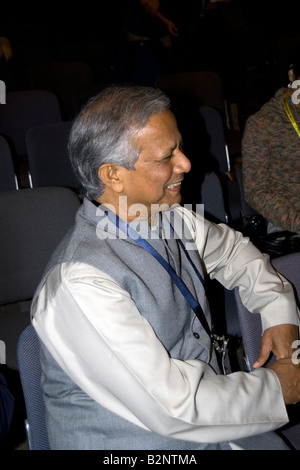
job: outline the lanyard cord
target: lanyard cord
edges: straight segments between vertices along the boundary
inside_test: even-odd
[[[209,326],[201,306],[193,296],[188,289],[181,279],[167,261],[144,239],[137,234],[130,226],[130,225],[123,221],[116,215],[116,226],[120,229],[126,234],[134,241],[148,251],[162,266],[168,273],[195,313],[206,332],[213,342],[215,338]],[[192,261],[189,256],[186,249],[183,244],[181,240],[179,240],[180,246],[183,247],[185,253],[192,266],[203,285],[204,285],[204,281],[201,275]]]
[[[286,91],[283,98],[284,100],[284,106],[286,113],[289,118],[291,123],[293,126],[296,132],[300,139],[300,131],[298,126],[292,113],[287,100],[287,95],[288,91],[286,89]]]

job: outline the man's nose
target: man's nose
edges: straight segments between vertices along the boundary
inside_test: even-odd
[[[179,149],[178,148],[178,153],[176,156],[176,158],[174,168],[174,172],[179,173],[188,173],[191,169],[191,163],[190,161],[183,152]]]

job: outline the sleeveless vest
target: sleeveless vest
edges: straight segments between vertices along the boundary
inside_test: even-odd
[[[210,339],[184,297],[172,280],[170,276],[153,256],[126,235],[117,231],[111,211],[103,211],[103,206],[96,208],[92,202],[85,200],[78,212],[73,230],[69,233],[54,253],[47,267],[40,286],[42,286],[53,267],[61,263],[81,262],[92,265],[111,277],[125,290],[129,293],[139,311],[151,325],[157,336],[168,351],[171,357],[182,360],[197,359],[210,363],[215,370],[219,372],[217,360],[211,349]],[[75,384],[59,366],[43,344],[41,344],[41,358],[43,373],[43,386],[47,411],[47,425],[51,449],[103,449],[107,450],[160,449],[194,450],[199,449],[230,449],[227,444],[216,444],[196,443],[164,437],[144,429],[120,417],[93,400]],[[161,219],[157,226],[151,229],[146,221],[136,225],[136,231],[154,247],[175,270],[201,305],[206,316],[210,323],[210,313],[204,289],[184,251],[178,244],[177,235],[170,227],[170,219],[175,215],[175,227],[183,220],[175,210],[162,213]],[[189,250],[188,255],[204,278],[205,275],[197,250]],[[191,242],[191,237],[184,225],[180,238],[184,244]],[[38,296],[38,289],[34,298]]]

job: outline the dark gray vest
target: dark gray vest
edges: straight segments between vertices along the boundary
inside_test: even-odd
[[[165,270],[153,256],[131,239],[117,232],[116,226],[102,210],[89,201],[85,200],[77,215],[75,226],[55,252],[46,270],[45,277],[55,265],[65,262],[81,262],[89,264],[108,274],[124,289],[130,294],[140,312],[151,325],[157,336],[173,358],[182,360],[199,359],[210,363],[218,373],[217,361],[211,350],[210,339],[184,297]],[[226,444],[221,447],[214,444],[201,444],[166,438],[138,427],[101,406],[85,394],[62,370],[43,345],[42,348],[43,385],[45,393],[50,444],[53,449],[128,449],[178,449],[208,449],[229,448]],[[169,218],[177,228],[182,218],[174,221],[174,211],[163,213],[158,227],[151,231],[147,223],[140,224],[135,228],[171,265],[200,303],[210,322],[210,314],[204,289],[184,251],[179,245],[174,232],[170,229]],[[188,255],[204,278],[201,262],[197,251],[189,250]],[[185,244],[191,241],[188,231],[182,227],[181,238]]]

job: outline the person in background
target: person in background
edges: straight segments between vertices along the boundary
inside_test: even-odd
[[[163,24],[167,31],[171,36],[175,36],[175,37],[179,35],[178,30],[178,29],[172,20],[168,18],[161,12],[160,7],[160,2],[157,0],[139,0],[139,3],[142,5],[146,12],[153,16],[153,17],[158,19]]]
[[[155,86],[155,81],[159,76],[169,72],[172,66],[173,56],[171,37],[177,37],[179,33],[177,28],[173,21],[166,15],[161,6],[161,2],[157,0],[129,0],[128,2],[124,2],[120,5],[122,19],[123,17],[124,31],[129,52],[127,60],[128,64],[132,63],[130,72],[132,81],[140,85],[149,86]]]
[[[52,449],[180,450],[223,449],[288,449],[287,445],[272,431],[289,421],[285,405],[300,401],[300,366],[292,361],[293,342],[298,340],[299,317],[292,286],[273,269],[268,257],[259,252],[248,239],[224,224],[216,225],[181,204],[181,186],[192,165],[182,150],[182,138],[170,106],[170,100],[157,88],[133,86],[123,87],[111,86],[90,100],[75,120],[70,134],[69,151],[72,164],[83,188],[84,198],[73,228],[53,254],[33,299],[31,318],[41,342],[41,359],[49,441]],[[239,286],[241,297],[249,310],[260,312],[264,331],[261,350],[251,373],[241,371],[225,375],[222,368],[226,354],[226,341],[215,333],[207,297],[205,280],[209,276],[230,289]],[[262,367],[272,351],[277,360],[267,368]]]
[[[168,35],[174,36],[178,36],[178,30],[174,22],[163,14],[161,10],[161,2],[158,0],[133,0],[127,5],[126,9],[128,9],[128,30],[129,40],[146,40],[157,39],[161,40],[164,44],[169,46]]]
[[[265,218],[268,225],[267,229],[269,233],[276,231],[289,231],[300,235],[300,107],[297,89],[300,85],[300,65],[299,59],[291,64],[288,73],[290,85],[279,89],[273,97],[256,113],[248,118],[243,135],[242,148],[242,167],[245,197],[249,205]]]
[[[13,53],[12,49],[11,44],[8,38],[1,36],[0,39],[0,59],[4,58],[4,59],[6,62],[12,58],[13,57]]]

